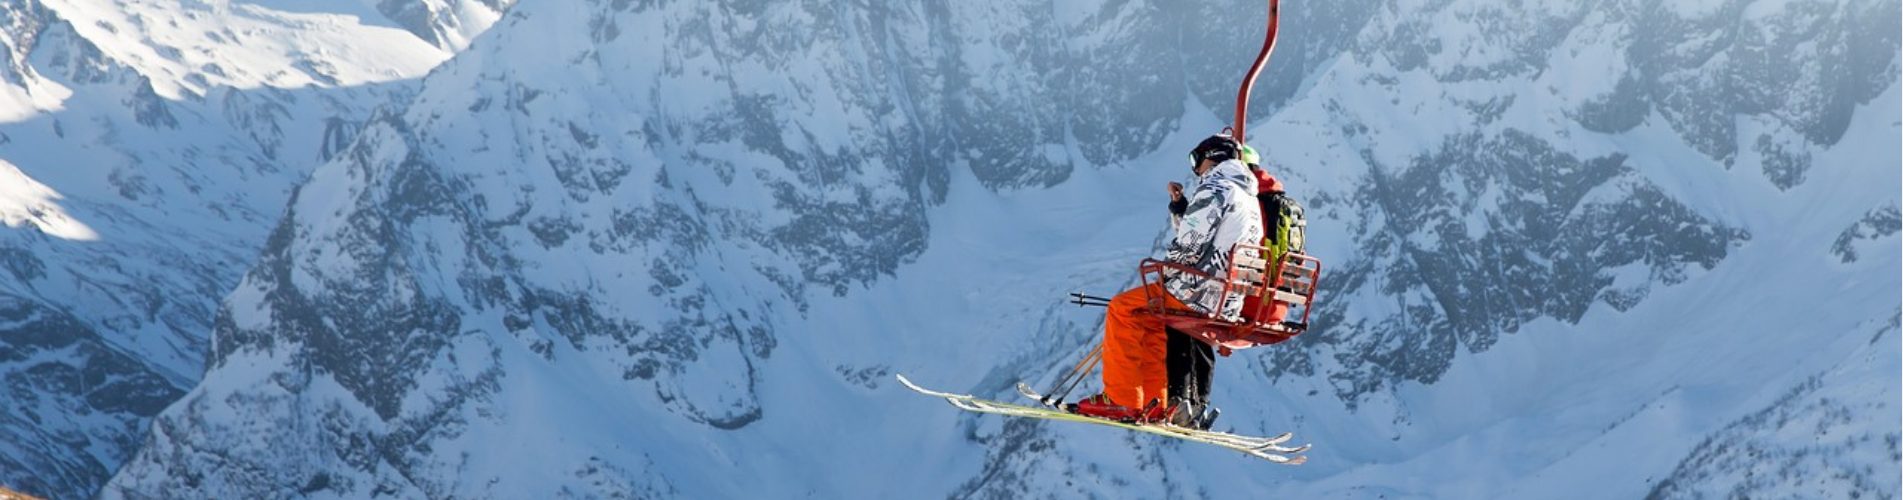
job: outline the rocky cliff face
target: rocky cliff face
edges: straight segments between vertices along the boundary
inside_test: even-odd
[[[143,440],[149,419],[195,384],[203,370],[217,306],[251,264],[295,185],[350,140],[375,106],[401,98],[414,90],[397,79],[419,76],[449,54],[397,29],[362,23],[356,8],[285,9],[250,3],[134,3],[23,0],[0,2],[0,171],[0,279],[5,320],[0,333],[0,388],[9,404],[0,405],[0,483],[57,499],[94,495]]]
[[[1255,143],[1311,210],[1312,251],[1331,263],[1315,332],[1219,369],[1231,404],[1275,409],[1224,417],[1244,431],[1295,428],[1334,448],[1334,459],[1273,479],[1186,449],[1020,422],[999,423],[896,402],[876,381],[900,368],[969,373],[966,387],[995,392],[1044,368],[1054,339],[1082,343],[1096,327],[1026,293],[1126,269],[1150,229],[1128,224],[1080,234],[1071,220],[1134,210],[1130,192],[1089,192],[1167,178],[1152,171],[1228,112],[1237,67],[1255,50],[1256,4],[1047,3],[565,2],[519,5],[399,106],[365,119],[293,195],[253,266],[217,310],[205,379],[156,420],[143,450],[117,475],[106,496],[734,496],[747,494],[1021,496],[1120,492],[1137,496],[1249,496],[1268,486],[1321,493],[1512,496],[1605,475],[1607,492],[1671,494],[1714,474],[1688,437],[1764,426],[1750,412],[1829,412],[1838,405],[1761,402],[1764,387],[1796,387],[1851,351],[1821,348],[1783,371],[1680,367],[1716,348],[1744,364],[1798,346],[1789,336],[1753,343],[1742,313],[1785,294],[1733,294],[1719,304],[1700,297],[1769,282],[1795,290],[1843,277],[1894,271],[1895,141],[1897,5],[1883,2],[1533,3],[1450,2],[1289,5],[1287,40],[1259,94]],[[1836,340],[1858,322],[1894,312],[1893,285],[1844,283],[1862,301],[1800,301],[1828,314],[1805,331]],[[1594,452],[1612,438],[1650,438],[1660,452],[1638,459]],[[956,314],[975,294],[1014,299],[1007,307]],[[952,273],[992,273],[964,292],[942,292]],[[1098,261],[1060,258],[1109,245],[1133,248]],[[892,307],[894,296],[946,297],[929,307]],[[738,485],[707,470],[749,470],[761,481]],[[1395,482],[1415,474],[1458,479],[1439,486]],[[1848,430],[1882,441],[1896,429],[1872,424]],[[963,234],[1029,235],[972,246]],[[1650,477],[1684,461],[1674,487]],[[1861,255],[1883,255],[1846,264],[1831,238]],[[941,329],[969,336],[950,340],[914,338]],[[1897,484],[1879,476],[1851,489]],[[1695,415],[1672,428],[1669,410]]]
[[[1325,337],[1360,339],[1401,349],[1360,349],[1355,358],[1369,376],[1346,377],[1345,397],[1397,379],[1431,382],[1457,350],[1480,351],[1536,317],[1575,322],[1594,303],[1626,311],[1657,285],[1677,285],[1691,268],[1711,268],[1752,235],[1701,212],[1700,200],[1684,200],[1654,184],[1680,182],[1672,170],[1705,167],[1691,163],[1637,165],[1618,147],[1595,147],[1578,134],[1611,134],[1652,140],[1669,133],[1727,169],[1735,166],[1748,148],[1751,162],[1781,191],[1802,184],[1814,154],[1838,143],[1849,124],[1852,109],[1894,86],[1896,34],[1885,16],[1895,8],[1872,2],[1728,2],[1696,7],[1634,1],[1592,6],[1540,4],[1511,8],[1449,2],[1412,9],[1391,8],[1376,17],[1326,81],[1351,90],[1315,95],[1321,114],[1340,130],[1324,130],[1358,160],[1327,164],[1331,168],[1362,166],[1361,182],[1341,192],[1316,195],[1319,210],[1348,217],[1356,247],[1367,258],[1336,275],[1339,293],[1370,292],[1398,299],[1385,306],[1397,314],[1368,316],[1327,310],[1332,322],[1358,333]],[[1306,372],[1315,351],[1293,350],[1276,365]],[[1419,124],[1384,127],[1378,121],[1411,112]],[[1391,94],[1390,103],[1353,101],[1368,94]],[[1338,299],[1335,307],[1354,307],[1367,302]],[[1410,90],[1440,88],[1439,96]]]

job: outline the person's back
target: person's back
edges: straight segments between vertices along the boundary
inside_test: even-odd
[[[1299,227],[1293,235],[1285,213],[1291,206],[1299,215],[1300,207],[1288,198],[1280,182],[1261,165],[1259,154],[1248,146],[1243,146],[1242,158],[1256,178],[1258,187],[1256,195],[1264,229],[1264,236],[1260,244],[1271,251],[1265,257],[1269,263],[1271,272],[1278,269],[1283,256],[1290,250],[1300,251],[1300,243],[1291,243],[1290,238],[1300,239]],[[1245,299],[1243,313],[1246,317],[1266,323],[1280,323],[1285,319],[1290,307],[1286,302],[1267,301],[1271,310],[1265,315],[1258,310],[1264,302],[1254,295]]]

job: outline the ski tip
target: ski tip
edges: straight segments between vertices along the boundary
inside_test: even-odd
[[[1244,453],[1280,465],[1301,465],[1306,463],[1309,458],[1305,455],[1297,455],[1301,451],[1274,452],[1263,450],[1251,450]]]
[[[1018,382],[1016,388],[1020,395],[1026,398],[1037,402],[1045,407],[1054,408],[1060,407],[1056,402],[1050,400],[1045,396],[1039,393],[1024,382]]]
[[[923,387],[913,382],[902,374],[895,374],[895,376],[900,383],[912,391],[931,396],[945,398],[957,397],[957,395],[930,390]]]

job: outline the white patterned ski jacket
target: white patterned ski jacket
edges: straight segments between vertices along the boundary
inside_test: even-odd
[[[1183,216],[1174,221],[1175,235],[1168,246],[1165,258],[1169,262],[1192,267],[1218,279],[1210,279],[1179,272],[1165,273],[1165,287],[1172,295],[1198,311],[1206,313],[1217,311],[1223,284],[1221,278],[1227,276],[1234,246],[1238,243],[1260,244],[1265,235],[1261,210],[1256,197],[1258,181],[1245,165],[1234,159],[1217,165],[1200,177]],[[1240,319],[1243,303],[1241,294],[1232,294],[1229,300],[1220,305],[1220,317],[1232,320]]]

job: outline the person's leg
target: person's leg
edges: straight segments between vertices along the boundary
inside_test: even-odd
[[[1120,293],[1111,300],[1105,322],[1105,340],[1103,356],[1103,374],[1104,394],[1115,404],[1133,408],[1141,408],[1150,400],[1168,397],[1167,339],[1160,318],[1139,312],[1148,303],[1144,287],[1138,287]]]
[[[1215,350],[1212,346],[1204,342],[1196,341],[1189,350],[1192,361],[1191,376],[1193,378],[1195,391],[1187,394],[1197,403],[1199,408],[1207,406],[1212,385],[1212,373],[1216,355]]]
[[[1175,406],[1170,422],[1176,425],[1193,428],[1205,428],[1203,417],[1210,406],[1208,401],[1215,350],[1209,345],[1185,333],[1168,328],[1169,393],[1172,397],[1169,403]]]
[[[1169,394],[1178,396],[1199,408],[1206,406],[1211,385],[1211,375],[1214,359],[1214,349],[1209,345],[1187,334],[1167,328],[1168,352]]]
[[[1188,335],[1173,328],[1166,328],[1167,335],[1167,362],[1169,386],[1169,393],[1179,398],[1188,399],[1197,393],[1196,382],[1192,376],[1194,362],[1190,354],[1192,343],[1200,343]]]

